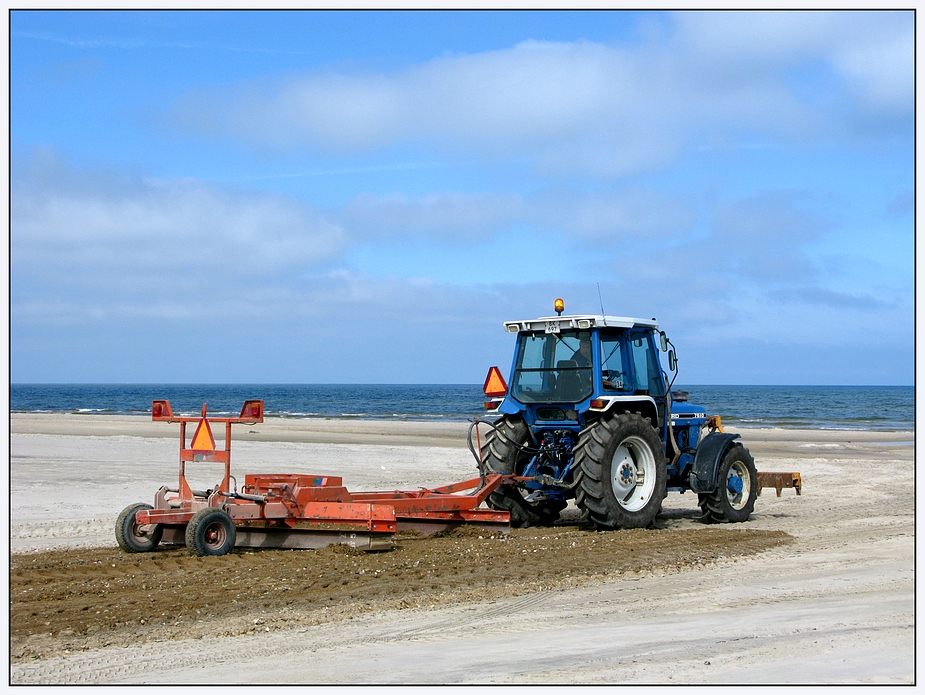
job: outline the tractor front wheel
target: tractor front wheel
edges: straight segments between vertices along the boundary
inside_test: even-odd
[[[514,474],[521,474],[531,458],[531,454],[522,451],[521,447],[531,445],[528,427],[520,417],[503,417],[495,422],[493,428],[489,430],[481,450],[482,461],[487,473]],[[568,504],[558,500],[546,500],[534,503],[529,502],[525,499],[521,489],[513,485],[503,485],[490,494],[487,500],[488,506],[493,509],[510,511],[511,526],[518,528],[549,525],[559,518],[559,513]]]
[[[194,514],[187,527],[185,537],[187,549],[190,554],[196,556],[219,556],[229,553],[234,546],[236,534],[234,524],[229,514],[220,509],[210,507],[199,510]]]
[[[125,508],[118,516],[115,527],[115,534],[117,542],[121,549],[130,553],[148,552],[154,550],[161,540],[163,529],[160,524],[140,525],[135,522],[136,513],[141,510],[150,510],[154,508],[150,505],[143,503],[136,503]]]
[[[588,520],[601,529],[645,528],[654,520],[667,493],[667,464],[662,443],[655,428],[638,414],[623,413],[615,417],[605,417],[589,425],[581,431],[575,452],[576,472],[576,502]]]
[[[716,490],[710,494],[699,494],[699,505],[703,513],[702,520],[708,523],[733,522],[745,522],[752,513],[758,489],[757,473],[753,458],[745,447],[734,444],[724,456],[718,471]]]

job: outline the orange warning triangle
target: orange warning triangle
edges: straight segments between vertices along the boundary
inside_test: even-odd
[[[192,450],[207,451],[215,451],[215,441],[208,422],[205,418],[202,418],[198,425],[190,447]]]
[[[496,367],[491,367],[487,376],[483,389],[484,393],[489,397],[505,396],[507,390],[507,386],[498,368]]]

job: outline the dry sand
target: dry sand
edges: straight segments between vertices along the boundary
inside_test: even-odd
[[[147,641],[143,648],[113,645],[11,665],[11,683],[914,683],[914,433],[741,430],[760,470],[801,471],[805,494],[764,492],[750,521],[730,529],[786,532],[796,541],[748,557],[716,557],[706,564],[606,576],[575,586],[559,583],[550,588],[522,585],[443,606],[439,603],[368,612],[317,624],[265,620],[273,629],[230,637],[204,636]],[[13,553],[115,545],[112,530],[115,515],[130,502],[150,501],[157,487],[176,481],[177,426],[133,417],[16,414],[11,417],[10,540]],[[341,475],[349,488],[359,490],[430,486],[471,477],[475,465],[465,446],[466,424],[278,420],[235,428],[234,469],[239,472],[300,472]],[[670,493],[659,521],[665,530],[696,534],[711,530],[697,521],[695,496]],[[216,476],[210,471],[202,481],[207,488]]]

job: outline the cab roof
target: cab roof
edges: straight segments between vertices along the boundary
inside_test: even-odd
[[[625,328],[640,327],[658,330],[656,319],[648,319],[602,315],[569,315],[565,316],[554,316],[518,321],[503,322],[505,332],[515,333],[523,331],[535,331],[558,332],[558,330],[583,329],[606,327]],[[549,330],[552,326],[557,326],[557,330]]]

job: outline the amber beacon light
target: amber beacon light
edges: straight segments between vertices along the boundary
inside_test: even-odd
[[[556,298],[554,304],[554,308],[557,313],[560,317],[564,309],[564,301],[560,298]]]

